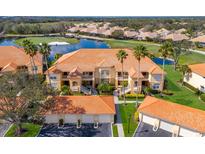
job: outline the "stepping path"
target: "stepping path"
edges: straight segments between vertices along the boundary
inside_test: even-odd
[[[115,90],[114,95],[114,100],[116,109],[117,115],[116,125],[118,130],[118,136],[120,137],[124,137],[124,132],[121,118],[119,106],[120,102],[119,103],[117,93]]]

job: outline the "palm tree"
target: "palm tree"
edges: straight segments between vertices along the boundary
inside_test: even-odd
[[[191,72],[191,69],[187,66],[189,65],[181,65],[180,67],[180,71],[182,74],[182,83],[181,83],[183,87],[184,81],[183,83],[183,78],[187,73],[188,77]]]
[[[160,55],[163,59],[163,70],[162,81],[164,84],[164,74],[165,60],[173,51],[173,46],[171,42],[169,41],[167,41],[164,43],[163,44],[160,48],[159,51]]]
[[[36,73],[36,68],[34,60],[34,57],[37,53],[37,46],[36,46],[29,40],[25,39],[25,41],[24,39],[22,45],[24,48],[24,50],[26,54],[30,56],[30,62],[32,69],[32,74],[35,75]]]
[[[148,55],[147,50],[145,46],[141,44],[140,44],[134,48],[134,52],[133,53],[135,58],[137,59],[138,63],[138,69],[137,84],[137,92],[136,99],[136,103],[138,103],[138,95],[140,91],[139,83],[140,81],[140,64],[141,58],[143,58]]]
[[[124,102],[125,104],[126,102],[125,97],[125,93],[124,78],[124,72],[123,67],[124,61],[127,57],[128,55],[125,50],[119,50],[117,54],[116,55],[118,59],[122,65],[122,72],[121,70],[123,84],[122,85],[124,92],[123,96]]]
[[[49,75],[48,62],[48,58],[50,54],[51,49],[49,45],[46,43],[41,43],[43,44],[39,46],[40,48],[40,53],[42,54],[46,64],[47,74],[48,72],[49,85],[51,85],[50,74]]]

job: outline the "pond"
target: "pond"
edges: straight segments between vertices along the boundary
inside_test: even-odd
[[[109,48],[109,45],[106,43],[102,41],[91,40],[87,39],[80,39],[80,42],[76,44],[62,45],[61,45],[55,46],[57,45],[51,46],[51,54],[50,59],[53,59],[55,54],[58,53],[63,54],[67,53],[83,48]],[[1,39],[0,42],[0,46],[19,46],[15,44],[15,39]],[[163,59],[159,58],[153,58],[152,60],[157,64],[162,65],[163,63]],[[172,65],[173,63],[173,61],[166,59],[165,62],[166,65]]]

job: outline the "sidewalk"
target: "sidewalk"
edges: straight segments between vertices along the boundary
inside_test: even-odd
[[[118,136],[120,137],[124,137],[124,132],[122,122],[120,113],[119,104],[120,104],[118,100],[117,94],[118,93],[114,92],[114,100],[116,109],[117,117],[116,115],[117,118],[116,123],[118,131]]]

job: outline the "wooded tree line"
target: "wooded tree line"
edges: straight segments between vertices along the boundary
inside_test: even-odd
[[[4,33],[19,34],[40,34],[55,33],[64,32],[66,26],[71,26],[76,22],[111,22],[111,26],[118,26],[127,27],[131,28],[135,30],[139,30],[140,28],[144,28],[149,31],[151,31],[156,30],[161,28],[165,28],[169,30],[176,30],[182,28],[183,28],[187,29],[190,33],[202,31],[203,33],[205,30],[205,18],[203,17],[177,17],[145,17],[117,17],[119,18],[113,17],[12,17],[8,18],[0,18],[0,32],[4,31]]]

